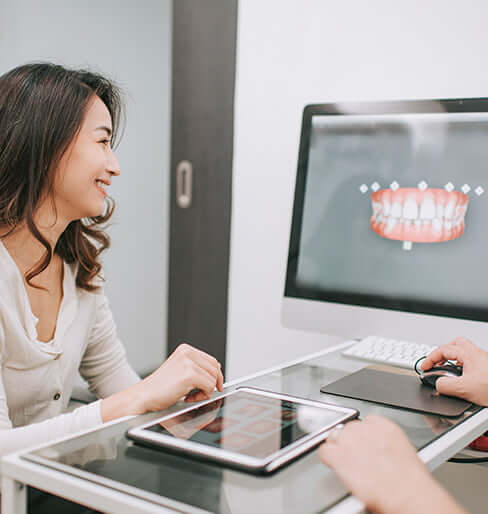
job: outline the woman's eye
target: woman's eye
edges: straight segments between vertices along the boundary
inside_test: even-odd
[[[100,141],[99,142],[101,143],[105,145],[105,146],[109,146],[110,144],[110,140],[108,139],[104,139]]]

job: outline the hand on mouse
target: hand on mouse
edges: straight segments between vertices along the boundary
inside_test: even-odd
[[[431,352],[421,364],[421,369],[425,371],[431,369],[433,366],[442,364],[448,360],[454,360],[463,367],[463,372],[461,377],[442,377],[437,380],[436,384],[436,388],[439,393],[462,398],[466,400],[482,406],[488,406],[488,352],[481,349],[465,338],[458,337],[450,343],[442,346]]]
[[[153,373],[131,387],[102,400],[101,415],[104,422],[126,415],[141,414],[147,412],[165,409],[192,392],[191,397],[187,401],[198,401],[208,399],[217,387],[218,392],[223,390],[223,377],[220,363],[213,357],[185,343],[178,346],[166,361]]]
[[[370,512],[405,514],[429,511],[433,512],[460,513],[464,512],[435,481],[417,455],[416,451],[402,430],[394,423],[382,417],[371,415],[363,421],[353,421],[346,424],[337,437],[322,444],[319,450],[320,459],[336,472],[354,496],[361,500]]]

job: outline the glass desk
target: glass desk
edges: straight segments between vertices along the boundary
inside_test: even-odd
[[[172,512],[265,513],[328,512],[333,513],[362,512],[362,505],[349,495],[341,481],[319,461],[316,450],[269,477],[257,477],[136,445],[124,436],[128,428],[159,417],[161,412],[117,421],[100,428],[33,451],[21,452],[5,457],[2,462],[2,509],[9,513],[25,512],[26,504],[24,483],[105,512]],[[326,350],[311,358],[229,384],[226,391],[242,384],[357,408],[362,418],[372,413],[383,415],[397,422],[406,432],[426,464],[433,469],[456,453],[488,428],[488,409],[475,409],[456,419],[445,419],[372,403],[319,393],[320,387],[364,367],[367,363],[342,357],[340,352],[349,342]],[[167,411],[176,411],[181,405]]]

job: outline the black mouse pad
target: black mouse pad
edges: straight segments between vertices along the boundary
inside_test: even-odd
[[[387,372],[369,368],[364,368],[358,371],[322,387],[320,392],[394,406],[430,414],[440,415],[446,417],[458,417],[473,404],[464,400],[439,394],[432,388],[421,383],[418,377],[404,374]]]

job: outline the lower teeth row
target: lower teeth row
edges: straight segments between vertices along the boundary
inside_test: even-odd
[[[374,224],[382,223],[386,223],[387,229],[391,230],[398,224],[403,224],[405,229],[412,226],[420,230],[421,226],[431,226],[435,230],[440,231],[444,227],[447,231],[462,224],[464,220],[463,218],[457,218],[454,220],[443,220],[436,218],[432,220],[422,220],[418,219],[414,220],[410,220],[401,218],[384,218],[380,216],[377,218],[372,220]]]

